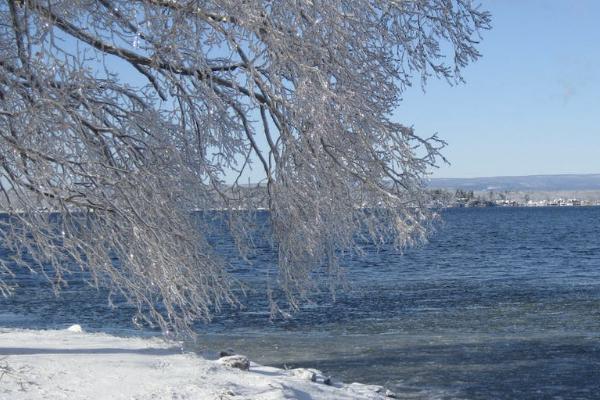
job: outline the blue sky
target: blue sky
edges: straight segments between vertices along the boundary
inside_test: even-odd
[[[443,81],[430,80],[424,94],[418,84],[404,92],[403,102],[396,112],[397,121],[413,126],[423,137],[436,132],[449,144],[443,153],[452,164],[434,171],[433,177],[461,177],[577,173],[600,173],[600,27],[600,0],[527,0],[482,0],[482,7],[492,12],[493,29],[484,33],[480,49],[483,57],[463,72],[467,84],[451,87]]]
[[[479,47],[483,57],[462,72],[467,83],[451,87],[444,81],[430,79],[424,93],[417,78],[414,86],[403,93],[403,101],[394,115],[397,121],[414,127],[418,135],[427,136],[436,133],[449,144],[443,153],[451,163],[433,171],[433,177],[464,177],[580,173],[600,173],[600,0],[479,0],[484,8],[492,13],[492,30],[483,32],[483,39]],[[264,175],[256,162],[253,170],[244,175],[246,180],[259,181]],[[131,81],[140,78],[124,68],[122,75]]]

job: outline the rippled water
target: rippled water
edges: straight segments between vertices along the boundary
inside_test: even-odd
[[[254,256],[255,270],[237,262],[238,274],[248,279],[258,289],[249,292],[245,308],[217,317],[213,325],[197,327],[202,333],[197,348],[232,348],[263,364],[316,367],[340,380],[383,384],[395,390],[401,398],[472,399],[600,399],[600,207],[592,208],[541,208],[455,209],[444,212],[444,222],[428,244],[401,254],[385,248],[378,253],[368,247],[366,258],[348,260],[348,277],[351,288],[338,294],[334,303],[326,296],[317,296],[314,303],[289,320],[270,322],[265,307],[260,270],[272,265],[274,255],[266,245]],[[90,328],[130,333],[128,310],[109,310],[104,295],[75,284],[59,299],[52,298],[40,280],[21,277],[23,287],[14,298],[0,301],[0,326],[53,327],[79,322]],[[227,254],[232,250],[224,235],[218,247]]]

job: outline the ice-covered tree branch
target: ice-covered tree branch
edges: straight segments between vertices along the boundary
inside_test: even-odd
[[[364,235],[374,242],[394,241],[399,247],[424,239],[432,214],[426,205],[422,181],[441,158],[438,137],[423,138],[391,116],[400,104],[401,93],[416,79],[424,83],[433,76],[460,82],[462,68],[479,57],[476,47],[481,31],[489,28],[490,16],[467,0],[381,1],[306,1],[48,0],[0,1],[0,178],[2,211],[0,239],[15,257],[0,261],[0,291],[9,294],[12,272],[21,267],[50,276],[59,291],[66,274],[80,269],[89,274],[91,284],[106,286],[138,307],[140,317],[165,329],[186,330],[195,319],[208,318],[222,303],[236,301],[225,263],[209,244],[210,223],[191,210],[268,208],[273,241],[279,256],[279,284],[293,308],[311,291],[315,271],[325,268],[333,283],[337,280],[341,252],[357,250],[357,239]],[[241,251],[251,245],[242,212],[224,212]],[[251,168],[264,179],[255,189],[238,184]]]

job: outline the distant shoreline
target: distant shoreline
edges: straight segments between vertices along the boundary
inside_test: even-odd
[[[600,191],[600,174],[557,174],[553,175],[500,176],[463,178],[430,178],[427,183],[428,189],[461,190],[484,191],[494,191],[498,192],[507,191],[517,191],[532,192],[547,191],[551,192],[572,191]]]
[[[552,204],[540,205],[516,204],[505,204],[483,205],[479,204],[475,205],[459,205],[453,204],[442,206],[431,205],[430,208],[454,209],[457,208],[557,208],[572,207],[576,208],[591,207],[600,207],[600,200],[596,203],[590,204],[581,204],[577,205],[569,204]],[[263,208],[258,208],[254,209],[237,209],[233,210],[221,209],[205,209],[207,210],[196,209],[190,210],[191,213],[195,213],[207,211],[211,212],[234,211],[268,212],[270,210]],[[7,217],[5,216],[24,214],[22,211],[10,212],[4,210],[0,210],[0,217]],[[39,214],[60,214],[60,211],[38,211]],[[83,211],[74,211],[74,213],[80,213]]]

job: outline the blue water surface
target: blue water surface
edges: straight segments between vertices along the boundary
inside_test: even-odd
[[[364,257],[347,258],[346,263],[349,288],[338,292],[334,302],[326,292],[313,297],[314,301],[288,320],[270,320],[264,293],[265,271],[274,268],[275,254],[266,241],[258,240],[259,246],[249,265],[239,260],[226,234],[214,238],[219,251],[232,261],[234,273],[250,284],[243,309],[229,310],[217,316],[211,325],[198,325],[199,341],[190,347],[200,350],[207,348],[233,348],[260,363],[288,367],[306,366],[319,368],[336,379],[385,385],[406,399],[600,399],[600,207],[527,208],[451,209],[443,212],[443,221],[427,244],[401,253],[390,248],[377,249],[366,245]],[[105,294],[76,281],[57,299],[48,289],[47,282],[22,273],[17,278],[21,286],[13,297],[0,300],[0,326],[39,328],[64,327],[71,323],[81,323],[86,329],[137,335],[130,322],[131,308],[110,309]]]

